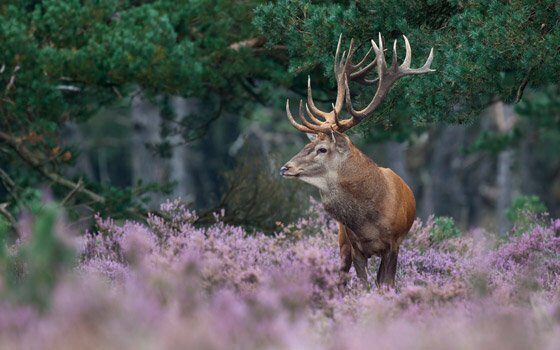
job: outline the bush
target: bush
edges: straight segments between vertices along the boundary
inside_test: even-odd
[[[511,206],[507,209],[506,214],[507,218],[511,221],[516,229],[515,232],[520,233],[528,231],[539,221],[539,217],[547,211],[545,204],[540,200],[538,196],[534,195],[527,196],[521,195],[514,199]]]
[[[454,238],[461,236],[461,232],[454,222],[453,218],[449,217],[439,217],[435,218],[432,229],[430,231],[430,237],[432,241],[436,243],[440,243],[447,239]]]
[[[0,296],[16,303],[31,304],[36,306],[39,310],[43,310],[47,307],[51,291],[56,285],[58,277],[74,263],[75,254],[70,242],[71,238],[64,236],[66,230],[61,227],[60,207],[53,203],[35,207],[33,215],[27,214],[20,224],[20,239],[7,250],[9,229],[0,229],[0,270],[1,274],[0,283],[4,288],[0,290]]]
[[[224,216],[221,221],[231,224],[238,225],[261,231],[272,232],[278,228],[277,223],[289,223],[297,220],[309,206],[309,189],[302,183],[283,179],[279,174],[278,170],[280,166],[279,162],[271,162],[268,155],[263,155],[253,150],[239,157],[237,166],[232,170],[225,173],[224,178],[225,185],[224,194],[218,206],[224,209]],[[211,221],[214,219],[212,214]]]

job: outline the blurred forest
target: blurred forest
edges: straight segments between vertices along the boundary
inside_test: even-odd
[[[342,32],[345,47],[353,37],[367,52],[369,40],[381,32],[388,43],[398,39],[403,54],[402,34],[406,34],[413,46],[413,66],[418,66],[433,46],[435,74],[400,80],[378,113],[350,135],[360,148],[380,165],[392,168],[411,185],[418,203],[418,216],[425,218],[432,215],[453,217],[462,227],[483,226],[505,232],[510,226],[507,212],[516,198],[538,198],[553,216],[560,216],[560,5],[556,0],[468,1],[453,0],[409,1],[266,1],[6,0],[0,4],[0,219],[14,225],[23,211],[34,206],[47,191],[65,205],[75,223],[86,225],[94,212],[119,218],[143,217],[168,198],[181,197],[200,213],[200,222],[213,221],[213,214],[223,208],[224,221],[266,230],[299,217],[314,189],[280,178],[276,169],[303,146],[307,139],[288,124],[283,108],[287,97],[294,100],[305,96],[307,75],[311,76],[317,99],[328,105],[337,91],[331,72],[336,41]],[[359,90],[355,103],[361,105],[373,95],[372,87]]]

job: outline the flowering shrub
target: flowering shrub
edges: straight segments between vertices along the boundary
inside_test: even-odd
[[[118,224],[109,219],[96,218],[98,230],[79,237],[68,237],[69,233],[58,225],[53,229],[59,246],[74,249],[78,258],[69,269],[59,268],[45,308],[38,308],[32,303],[3,298],[0,304],[0,348],[93,348],[170,348],[246,349],[259,348],[315,348],[346,349],[379,347],[384,348],[559,348],[560,342],[560,253],[559,220],[532,230],[499,245],[485,232],[476,230],[442,241],[431,240],[434,218],[425,223],[416,222],[401,250],[396,290],[362,286],[352,272],[346,287],[339,286],[336,225],[315,202],[308,216],[291,225],[280,224],[277,235],[249,234],[243,229],[220,222],[220,214],[216,215],[216,223],[206,227],[195,227],[196,215],[176,201],[162,205],[166,220],[154,215],[144,224],[129,222]],[[28,241],[9,247],[0,259],[0,271],[7,269],[6,261],[28,249],[37,234],[33,230]],[[8,295],[13,288],[2,279],[0,283],[0,295]],[[374,276],[378,261],[372,260],[369,274]],[[27,265],[23,264],[21,276],[28,276]]]
[[[441,242],[450,238],[459,237],[461,234],[460,230],[457,227],[453,219],[449,217],[439,217],[434,220],[433,228],[430,230],[431,239],[437,242]]]

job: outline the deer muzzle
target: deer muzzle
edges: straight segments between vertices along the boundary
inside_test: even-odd
[[[299,174],[295,170],[293,166],[288,163],[286,164],[280,168],[280,175],[284,177],[294,176],[298,176]]]

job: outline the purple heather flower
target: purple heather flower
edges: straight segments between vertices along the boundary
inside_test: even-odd
[[[560,343],[560,238],[557,234],[560,220],[553,221],[550,227],[536,226],[524,235],[510,237],[508,241],[495,241],[490,233],[475,228],[459,238],[435,244],[428,235],[434,221],[433,217],[423,223],[418,219],[400,250],[396,289],[363,287],[352,270],[346,287],[339,285],[337,225],[325,212],[320,204],[314,201],[306,216],[292,224],[283,223],[275,235],[251,232],[219,221],[206,227],[196,227],[193,223],[196,216],[180,200],[162,204],[163,216],[151,215],[146,224],[127,222],[119,224],[110,219],[97,217],[97,231],[84,234],[76,269],[58,276],[48,309],[42,313],[6,297],[0,304],[0,348],[206,348],[353,349],[374,347],[389,348],[558,348]],[[3,296],[8,289],[24,292],[13,280],[3,278],[0,289]],[[374,280],[379,258],[372,257],[369,268],[370,280]],[[16,257],[17,249],[11,246],[9,256]],[[0,274],[6,266],[0,260]]]

